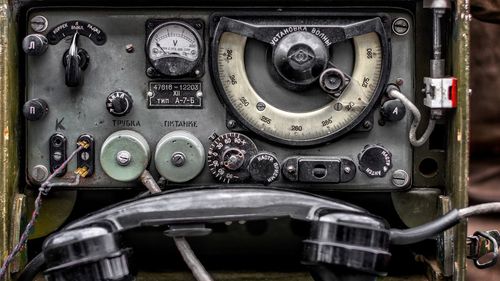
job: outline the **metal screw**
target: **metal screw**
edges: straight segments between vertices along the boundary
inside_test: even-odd
[[[296,167],[292,165],[288,165],[290,166],[287,166],[287,172],[291,174],[295,174],[296,172]]]
[[[400,36],[404,35],[408,33],[410,24],[409,23],[405,18],[398,18],[394,20],[392,26],[392,30],[395,34]]]
[[[41,165],[35,165],[32,170],[32,174],[33,180],[34,180],[39,183],[41,183],[47,179],[48,175],[48,170],[45,166]]]
[[[266,107],[265,103],[261,102],[258,102],[256,105],[257,110],[262,111],[266,108]]]
[[[372,122],[367,120],[368,121],[366,121],[363,123],[363,127],[366,129],[370,129],[372,126]]]
[[[53,154],[53,159],[56,161],[60,161],[62,158],[62,152],[60,151],[55,151]]]
[[[351,168],[349,167],[345,167],[344,170],[345,175],[346,174],[350,174],[351,170]]]
[[[127,44],[125,48],[127,53],[133,53],[135,50],[134,46],[132,45],[134,44]]]
[[[149,91],[145,94],[149,97],[152,97],[153,96],[153,92]]]
[[[85,161],[86,161],[90,158],[90,154],[87,152],[85,151],[81,153],[81,157],[80,158]]]
[[[396,81],[396,85],[398,86],[402,86],[404,84],[404,80],[401,78],[397,78]]]
[[[232,129],[236,127],[236,121],[231,119],[232,120],[228,120],[227,125],[228,129]]]
[[[200,22],[199,22],[194,25],[196,29],[201,29],[203,26],[204,25]]]
[[[198,70],[194,70],[196,71],[194,72],[196,76],[199,76],[201,73],[201,71],[197,69]]]
[[[197,91],[196,93],[196,97],[200,99],[203,97],[203,92],[201,91]]]
[[[410,179],[408,173],[405,171],[400,169],[395,171],[394,171],[392,175],[392,184],[397,187],[406,187],[409,183]]]
[[[38,15],[38,16],[33,17],[30,22],[30,25],[33,31],[38,32],[42,32],[46,30],[48,26],[48,20],[43,16]]]
[[[117,163],[122,166],[127,166],[131,161],[132,156],[131,156],[130,152],[126,151],[127,150],[122,150],[117,153],[116,158]]]
[[[146,71],[147,75],[150,76],[154,76],[156,73],[155,69],[152,67],[148,67]]]
[[[174,165],[174,166],[179,167],[183,166],[185,163],[185,159],[186,161],[185,155],[181,152],[176,152],[172,154],[171,160]]]

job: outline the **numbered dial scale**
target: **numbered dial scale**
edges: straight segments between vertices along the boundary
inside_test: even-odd
[[[196,71],[202,59],[203,53],[203,46],[200,35],[195,28],[186,22],[176,21],[168,21],[157,24],[159,20],[150,20],[147,25],[152,25],[159,24],[150,32],[147,40],[146,49],[147,56],[151,65],[155,68],[157,72],[163,75],[173,77],[182,76]]]
[[[250,17],[251,16],[217,16],[218,23],[212,31],[213,35],[211,61],[214,78],[219,93],[227,108],[239,121],[244,127],[270,140],[287,145],[313,145],[332,140],[346,133],[360,123],[368,114],[376,102],[387,81],[390,64],[390,44],[385,31],[390,29],[382,20],[383,15],[345,16],[331,14],[327,16],[301,17],[301,22],[294,22],[293,18],[281,17],[275,15]],[[332,73],[336,75],[328,77]]]

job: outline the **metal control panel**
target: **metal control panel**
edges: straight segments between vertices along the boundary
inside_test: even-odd
[[[411,118],[401,103],[384,95],[387,85],[395,83],[410,100],[414,99],[415,46],[412,14],[401,9],[307,9],[260,9],[226,7],[201,9],[90,9],[33,9],[28,13],[26,37],[22,43],[26,54],[26,86],[24,112],[26,119],[26,178],[33,185],[41,183],[76,147],[76,143],[83,139],[92,145],[79,153],[75,162],[59,175],[64,180],[71,181],[75,169],[84,168],[85,174],[76,188],[135,188],[141,171],[147,169],[165,185],[175,187],[215,184],[251,183],[269,186],[318,190],[388,191],[410,189],[412,176],[412,148],[407,139]]]

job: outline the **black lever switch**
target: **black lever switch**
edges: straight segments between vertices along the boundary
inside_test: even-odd
[[[82,80],[82,73],[86,68],[88,64],[89,60],[88,54],[85,50],[78,47],[78,43],[79,33],[74,33],[71,44],[69,49],[64,55],[63,60],[63,64],[65,68],[65,84],[69,87],[75,87],[81,84]]]

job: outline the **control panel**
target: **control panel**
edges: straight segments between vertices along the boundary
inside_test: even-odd
[[[26,55],[26,88],[23,112],[26,119],[26,172],[28,183],[39,185],[63,163],[82,141],[89,145],[79,151],[76,160],[56,176],[71,182],[76,169],[82,177],[74,188],[134,188],[145,168],[165,187],[182,187],[221,184],[246,184],[314,190],[388,191],[410,189],[412,180],[412,147],[408,139],[411,118],[402,102],[386,95],[387,86],[393,84],[411,101],[415,97],[415,37],[412,14],[402,9],[274,9],[232,8],[98,9],[86,8],[63,10],[56,8],[35,8],[28,13],[26,36],[21,44]]]

